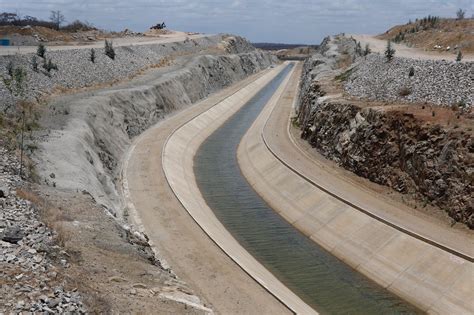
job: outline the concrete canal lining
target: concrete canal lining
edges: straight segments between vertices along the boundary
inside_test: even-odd
[[[473,289],[474,271],[472,262],[409,235],[363,213],[320,189],[289,168],[270,152],[262,136],[265,124],[272,114],[272,109],[276,106],[284,106],[291,107],[292,97],[288,97],[287,93],[280,99],[274,98],[247,133],[239,146],[238,157],[242,172],[257,192],[283,217],[315,242],[369,278],[401,297],[430,313],[453,314],[470,314],[473,310],[474,293]],[[292,87],[294,94],[298,85]],[[297,151],[294,160],[298,160]]]

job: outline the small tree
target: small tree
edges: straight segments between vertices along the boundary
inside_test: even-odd
[[[17,103],[18,110],[21,111],[21,135],[20,150],[21,154],[20,159],[20,164],[19,175],[22,176],[23,160],[23,147],[24,133],[26,122],[26,113],[25,109],[28,103],[24,99],[26,90],[27,80],[27,73],[23,68],[19,67],[17,68],[13,67],[10,77],[3,77],[3,81],[7,89],[10,93],[13,98],[21,99]]]
[[[371,53],[371,50],[368,43],[365,45],[365,48],[363,54],[365,56],[366,56]]]
[[[355,51],[357,55],[361,56],[363,54],[361,44],[360,42],[356,42],[356,46]]]
[[[462,53],[463,52],[459,51],[458,52],[456,59],[457,62],[461,62],[461,61],[463,57]]]
[[[92,48],[90,52],[90,61],[93,63],[95,63],[95,58],[96,58],[95,54],[95,50]]]
[[[33,56],[32,59],[32,61],[31,62],[33,71],[38,72],[38,67],[37,56]]]
[[[10,60],[6,67],[8,75],[11,77],[13,77],[14,73],[14,65],[13,61]]]
[[[50,57],[47,61],[45,60],[43,64],[43,68],[48,72],[48,75],[51,71],[52,70],[58,70],[58,69],[57,65],[52,62],[51,58]]]
[[[387,46],[384,54],[385,54],[386,57],[388,62],[390,62],[393,58],[395,54],[396,51],[392,47],[391,41],[389,39],[387,42]]]
[[[464,19],[465,15],[466,12],[462,9],[460,8],[456,13],[457,19],[460,20]]]
[[[46,46],[45,48],[44,44],[40,43],[37,48],[37,52],[36,53],[39,57],[44,58],[46,53]]]
[[[60,25],[65,21],[65,18],[61,11],[57,10],[55,11],[51,11],[50,19],[51,21],[55,26],[58,31],[60,29]]]
[[[113,47],[113,43],[111,41],[105,40],[105,54],[110,58],[113,60],[115,59],[115,55],[116,55]]]

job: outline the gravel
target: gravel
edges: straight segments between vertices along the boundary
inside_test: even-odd
[[[54,243],[57,235],[40,220],[37,207],[30,202],[17,196],[16,190],[24,184],[21,178],[17,174],[19,163],[16,157],[11,153],[0,147],[0,185],[3,191],[9,190],[10,194],[0,197],[0,284],[0,313],[40,312],[61,313],[66,312],[79,313],[85,313],[86,309],[82,303],[80,294],[75,290],[68,290],[64,288],[62,277],[58,275],[68,268],[67,253]],[[54,264],[52,260],[53,255],[63,263]]]
[[[371,54],[356,64],[353,71],[344,86],[345,91],[351,95],[372,100],[397,101],[424,103],[446,106],[462,103],[469,107],[474,104],[474,62],[459,63],[440,60],[416,60],[396,57],[390,62],[386,62],[385,58],[378,54]],[[414,76],[409,76],[411,66],[414,70]]]
[[[0,56],[0,76],[7,77],[7,66],[11,62],[17,67],[23,67],[27,72],[27,82],[28,86],[26,97],[32,99],[38,99],[57,90],[84,88],[106,83],[112,83],[129,77],[148,67],[159,65],[166,56],[192,54],[211,48],[219,47],[227,53],[242,53],[255,50],[244,38],[227,35],[214,35],[211,36],[171,43],[158,44],[123,46],[115,48],[116,56],[114,60],[105,55],[104,49],[95,49],[95,63],[90,60],[91,49],[79,49],[47,52],[45,58],[37,57],[38,71],[33,70],[32,61],[35,55],[31,54],[4,56]],[[0,110],[14,102],[1,79],[0,84]],[[52,70],[48,73],[43,67],[44,62],[50,60],[57,65],[58,70]]]

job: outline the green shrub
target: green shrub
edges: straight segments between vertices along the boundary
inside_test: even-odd
[[[115,51],[113,47],[113,43],[108,41],[109,40],[105,40],[105,53],[110,59],[114,60],[116,55]]]
[[[37,57],[35,56],[32,57],[32,63],[31,61],[33,71],[38,72],[38,66]]]
[[[371,53],[371,50],[368,43],[365,45],[365,48],[363,54],[365,56],[366,56]]]
[[[95,63],[95,58],[96,58],[95,54],[95,50],[92,48],[90,52],[90,61],[93,63]]]
[[[355,67],[353,68],[351,68],[340,74],[336,76],[335,75],[335,80],[342,82],[347,81],[352,73],[355,69]]]
[[[386,57],[388,62],[390,62],[393,58],[395,54],[396,51],[392,47],[391,41],[389,39],[387,42],[387,46],[384,54],[385,54]]]
[[[51,71],[52,70],[58,70],[58,69],[57,65],[52,62],[51,58],[48,59],[48,60],[43,63],[43,67],[49,74]]]
[[[13,76],[14,72],[14,65],[13,61],[9,61],[9,62],[6,67],[8,75],[11,77]]]
[[[46,46],[45,48],[44,44],[40,43],[37,48],[37,54],[39,57],[44,58],[46,53]]]

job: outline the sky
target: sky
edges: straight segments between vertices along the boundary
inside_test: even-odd
[[[49,18],[50,10],[61,10],[69,23],[76,19],[90,22],[97,27],[108,30],[120,31],[126,28],[140,32],[159,22],[165,21],[169,29],[210,33],[230,33],[244,36],[253,42],[268,42],[317,44],[327,35],[341,33],[378,34],[397,24],[401,24],[430,14],[445,17],[454,17],[457,10],[462,7],[467,12],[466,17],[471,17],[474,13],[474,0],[290,0],[230,0],[226,1],[212,0],[6,0],[0,0],[0,12],[16,12],[22,15],[29,15],[45,19]]]

